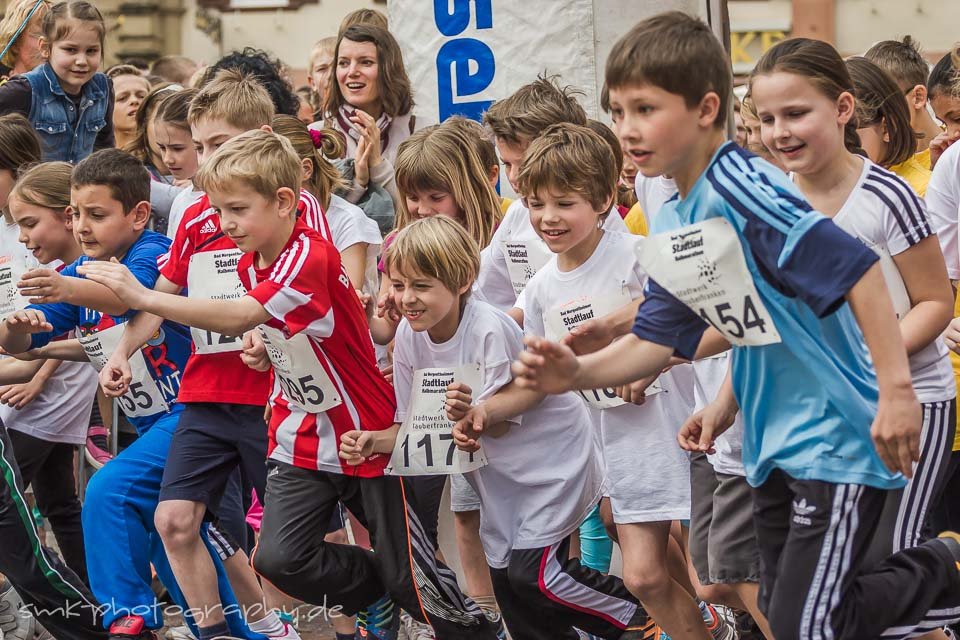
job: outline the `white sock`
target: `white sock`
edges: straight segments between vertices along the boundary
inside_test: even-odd
[[[284,631],[284,625],[275,612],[271,610],[265,617],[260,620],[248,624],[251,631],[265,635],[269,635],[273,634],[278,635]]]

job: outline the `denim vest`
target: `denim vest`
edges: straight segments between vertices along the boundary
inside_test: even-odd
[[[74,103],[63,90],[58,79],[49,64],[46,63],[25,74],[32,91],[31,107],[28,118],[34,126],[40,140],[43,161],[66,161],[75,164],[92,153],[97,135],[107,124],[105,118],[108,110],[109,80],[103,73],[96,73],[83,87],[78,113]]]

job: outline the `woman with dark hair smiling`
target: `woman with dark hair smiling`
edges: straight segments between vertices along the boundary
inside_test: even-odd
[[[394,203],[398,202],[393,165],[399,145],[422,125],[412,113],[414,103],[399,44],[387,30],[367,24],[356,24],[347,28],[340,34],[334,56],[334,75],[323,108],[327,126],[339,131],[346,140],[346,158],[353,160],[352,182],[346,195],[347,200],[357,203],[364,199],[371,183],[390,194]],[[350,177],[349,169],[344,173]]]

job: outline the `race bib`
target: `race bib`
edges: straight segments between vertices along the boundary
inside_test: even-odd
[[[28,298],[22,295],[16,285],[26,271],[40,266],[36,260],[20,255],[0,256],[0,319],[4,318],[11,313],[22,309],[28,305]]]
[[[301,333],[288,338],[280,330],[260,324],[259,328],[263,338],[268,356],[273,366],[275,376],[285,397],[289,403],[308,413],[322,413],[342,404],[343,400],[319,361],[307,335]]]
[[[507,260],[508,271],[515,294],[519,296],[526,287],[530,280],[549,260],[553,255],[541,240],[537,239],[525,241],[501,241],[502,247]]]
[[[880,257],[879,263],[898,319],[902,319],[911,308],[911,302],[900,272],[889,251],[884,245],[866,245]]]
[[[393,475],[444,475],[468,472],[486,465],[487,461],[482,448],[478,452],[468,453],[457,449],[454,443],[452,431],[454,423],[446,418],[445,404],[447,387],[454,381],[465,383],[476,392],[481,388],[482,382],[478,363],[459,367],[419,369],[414,372],[408,416],[400,428],[394,450],[386,472]]]
[[[240,250],[235,248],[195,253],[191,256],[188,277],[188,295],[192,298],[224,300],[242,299],[246,292],[237,274],[237,265],[242,255]],[[197,353],[222,353],[242,350],[242,338],[222,335],[212,331],[191,327],[191,334]]]
[[[735,230],[726,219],[718,217],[648,238],[638,238],[636,254],[641,265],[654,280],[723,334],[728,341],[737,346],[760,346],[782,342],[779,334],[756,289]]]
[[[547,337],[557,342],[574,328],[589,320],[602,317],[627,304],[631,299],[628,291],[622,286],[620,289],[595,296],[579,296],[561,305],[555,307],[545,312],[543,319]],[[579,390],[575,391],[588,405],[596,409],[609,409],[628,404],[619,397],[612,387],[603,389]],[[649,396],[663,391],[658,383],[654,381],[644,393]]]
[[[129,417],[133,418],[150,416],[162,412],[167,412],[169,408],[156,382],[149,372],[143,353],[139,349],[128,359],[132,376],[128,391],[117,399],[122,411]],[[79,337],[79,342],[83,347],[88,358],[99,373],[115,351],[123,333],[125,325],[121,324],[102,331]]]

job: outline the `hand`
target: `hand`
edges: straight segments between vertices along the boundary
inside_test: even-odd
[[[385,294],[378,299],[377,304],[376,313],[377,317],[384,318],[395,324],[399,324],[402,317],[399,311],[396,307],[393,296],[392,286]]]
[[[645,405],[645,392],[649,386],[655,382],[659,376],[659,374],[643,378],[630,384],[619,387],[615,389],[619,397],[626,402],[638,405]]]
[[[565,392],[573,388],[571,382],[578,374],[580,367],[577,357],[569,347],[539,337],[529,336],[524,339],[526,349],[519,354],[519,359],[514,362],[511,368],[519,387],[543,392],[549,394],[557,394]]]
[[[29,382],[21,384],[9,385],[0,387],[0,402],[15,409],[19,410],[24,408],[41,394],[45,386],[46,380],[39,376],[35,376]]]
[[[878,453],[886,466],[892,471],[898,471],[908,478],[913,477],[913,463],[920,459],[920,438],[922,426],[922,415],[920,406],[911,387],[888,394],[881,393],[876,416],[871,427],[871,436]]]
[[[472,402],[472,391],[470,387],[463,383],[453,382],[447,388],[445,405],[447,418],[453,422],[457,422],[465,417],[471,408]]]
[[[361,110],[357,109],[351,118],[351,122],[354,127],[362,137],[365,142],[367,157],[367,168],[372,169],[379,165],[382,161],[381,134],[376,120],[372,116]]]
[[[52,324],[47,321],[42,311],[35,309],[24,309],[8,315],[5,321],[10,332],[14,334],[28,334],[49,332],[53,330]]]
[[[950,146],[960,138],[960,132],[952,133],[942,132],[933,139],[930,144],[930,169],[932,170],[942,154]]]
[[[130,367],[128,358],[124,357],[118,352],[115,352],[108,360],[99,374],[99,382],[105,396],[109,398],[114,398],[122,396],[129,390],[129,386],[132,380],[132,372]]]
[[[114,257],[107,261],[89,261],[84,263],[77,269],[78,273],[86,277],[90,280],[106,286],[111,289],[118,298],[133,309],[140,309],[150,294],[150,290],[143,286],[130,271],[126,266],[122,264]]]
[[[365,189],[369,182],[369,148],[365,137],[361,137],[357,145],[354,160],[354,169],[355,173],[354,180],[356,184]]]
[[[394,379],[393,374],[394,370],[394,366],[391,364],[381,369],[381,373],[386,381],[392,385]]]
[[[678,441],[681,448],[687,451],[694,452],[715,453],[713,446],[715,439],[728,429],[734,424],[737,412],[736,407],[730,407],[727,402],[714,401],[688,418],[681,427],[678,433]]]
[[[361,308],[366,313],[368,309],[371,305],[373,299],[371,295],[366,293],[360,289],[355,289]]]
[[[364,463],[374,452],[374,432],[354,430],[343,434],[341,438],[339,457],[343,459],[350,465],[354,466]]]
[[[272,405],[268,403],[264,409],[263,420],[266,425],[269,425],[272,417]]]
[[[575,328],[562,338],[561,343],[569,347],[578,355],[584,355],[598,351],[611,343],[615,336],[612,335],[604,318],[595,318],[584,322]]]
[[[463,418],[456,423],[453,428],[453,436],[454,442],[458,449],[469,453],[478,451],[480,448],[479,439],[483,434],[488,416],[484,404],[482,404],[470,408]]]
[[[960,354],[960,318],[953,318],[943,334],[944,341],[950,350],[956,353]]]
[[[249,368],[261,372],[270,370],[271,364],[263,341],[259,331],[255,329],[245,333],[243,336],[241,359]]]
[[[53,269],[39,268],[27,271],[22,276],[17,286],[23,296],[28,297],[29,303],[34,304],[53,303],[68,300],[73,290],[70,277],[63,276]]]

